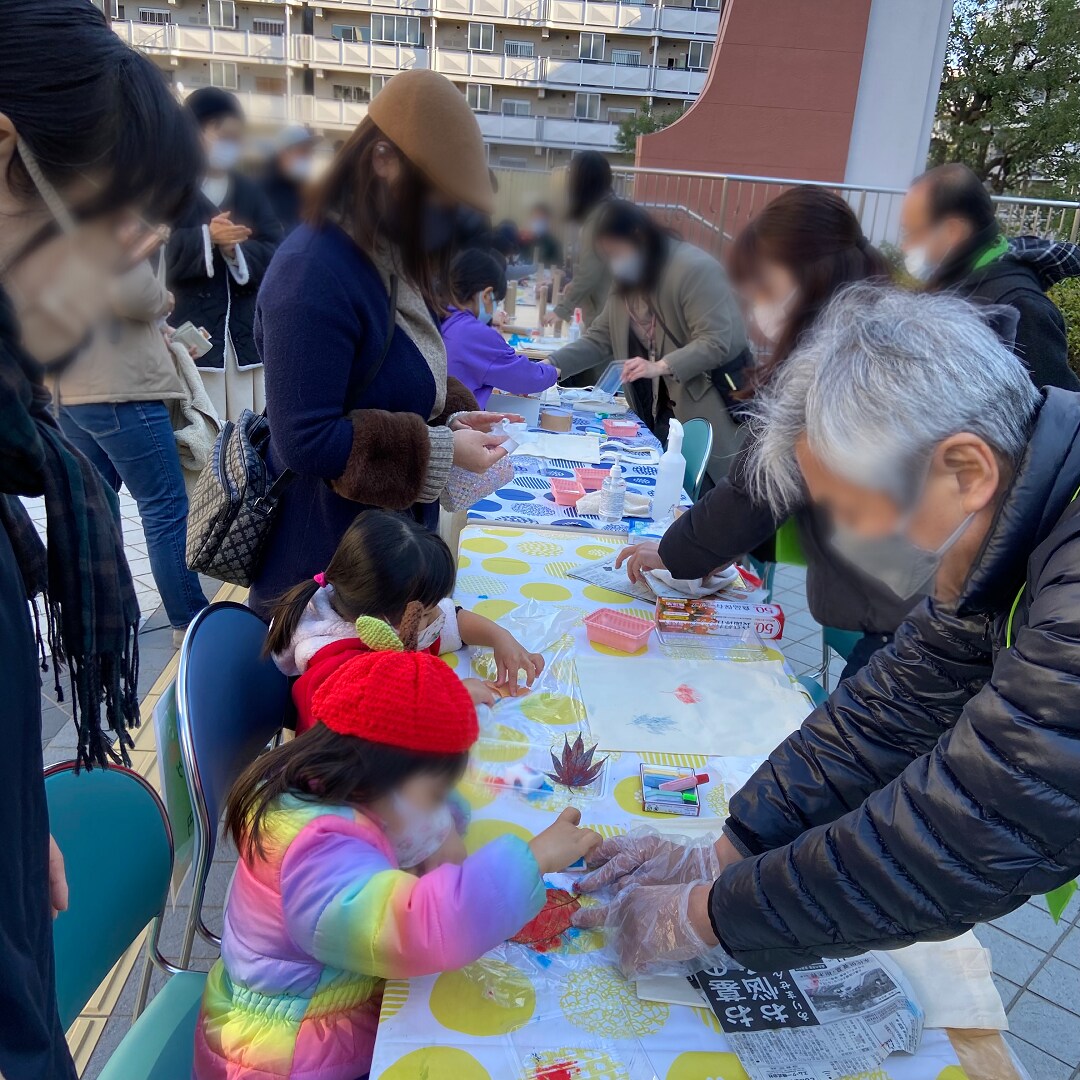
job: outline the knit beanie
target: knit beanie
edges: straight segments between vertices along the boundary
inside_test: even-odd
[[[494,193],[482,136],[478,123],[462,92],[446,77],[429,69],[411,69],[396,73],[371,101],[367,112],[371,120],[425,176],[435,188],[456,201],[490,215],[495,211]]]
[[[428,653],[387,651],[362,653],[334,670],[313,696],[312,715],[334,732],[404,749],[428,753],[457,754],[467,752],[479,737],[476,709],[465,686],[444,662]]]

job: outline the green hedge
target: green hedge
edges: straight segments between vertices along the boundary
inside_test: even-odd
[[[1050,290],[1049,295],[1061,310],[1066,320],[1070,366],[1080,376],[1080,278],[1072,278],[1059,283]]]

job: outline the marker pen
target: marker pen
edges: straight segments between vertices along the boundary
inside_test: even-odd
[[[675,792],[688,790],[695,787],[700,784],[705,784],[710,782],[710,776],[706,773],[697,773],[699,774],[689,776],[681,777],[665,781],[658,785],[659,791],[670,791]]]

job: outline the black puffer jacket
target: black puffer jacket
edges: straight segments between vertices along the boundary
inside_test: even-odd
[[[1080,872],[1080,499],[1072,501],[1080,485],[1080,394],[1048,389],[1030,443],[960,600],[949,607],[926,599],[900,627],[893,645],[879,652],[867,667],[841,685],[770,757],[731,802],[727,833],[743,850],[758,854],[726,869],[711,889],[711,914],[716,932],[734,957],[758,970],[960,934],[975,922],[1000,917],[1030,897],[1065,883]]]

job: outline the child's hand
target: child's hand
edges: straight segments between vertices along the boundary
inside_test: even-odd
[[[476,678],[467,678],[462,681],[469,693],[474,705],[480,705],[493,706],[498,699],[498,695],[484,682]]]
[[[497,675],[496,684],[500,686],[508,686],[514,695],[518,689],[519,671],[524,670],[526,674],[526,685],[531,687],[534,681],[544,670],[545,663],[542,654],[528,652],[510,633],[503,633],[493,648]]]
[[[415,869],[416,875],[421,876],[434,870],[440,866],[449,863],[459,865],[464,862],[467,855],[463,840],[456,829],[452,829],[443,844],[435,853],[418,865]]]
[[[579,810],[573,807],[566,807],[554,823],[534,838],[529,845],[542,874],[558,872],[587,855],[602,842],[602,837],[597,833],[578,827],[581,815]]]

